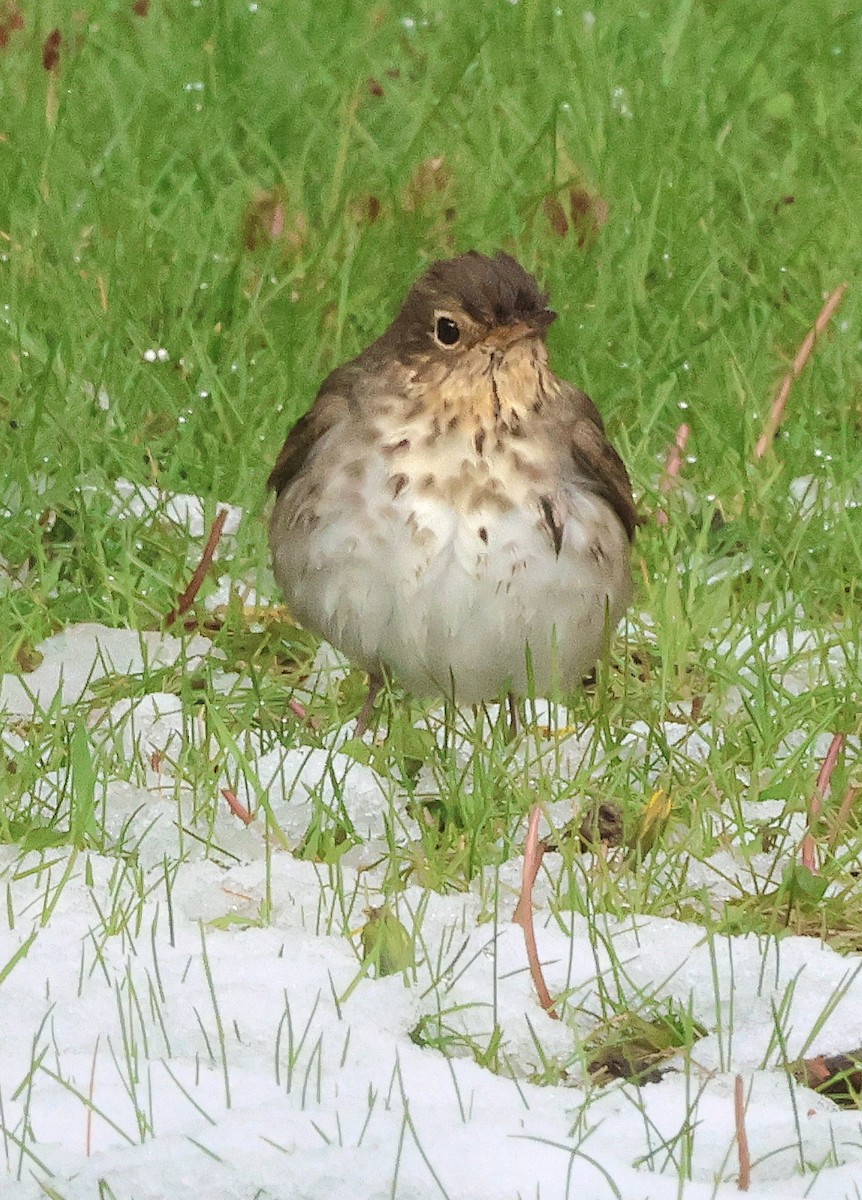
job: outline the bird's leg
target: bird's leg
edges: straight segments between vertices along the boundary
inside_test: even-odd
[[[450,750],[454,751],[455,740],[454,736],[458,713],[455,701],[455,686],[454,677],[450,668],[449,688],[443,697],[443,734],[442,749],[445,756]]]
[[[369,677],[369,685],[367,694],[358,717],[354,733],[354,737],[362,737],[367,730],[377,696],[383,684],[383,678],[372,673]]]
[[[507,703],[509,715],[509,741],[513,740],[517,736],[519,724],[519,715],[517,698],[514,693],[510,691],[507,695]]]

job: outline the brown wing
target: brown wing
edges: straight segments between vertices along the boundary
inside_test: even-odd
[[[291,483],[302,470],[312,450],[322,436],[334,425],[346,415],[348,404],[334,372],[323,384],[311,410],[297,421],[288,435],[268,479],[268,484],[278,495]]]
[[[605,435],[602,418],[590,398],[570,385],[564,385],[564,395],[570,404],[566,428],[575,469],[588,481],[591,487],[611,505],[622,523],[630,540],[641,519],[638,515],[632,493],[631,481],[623,461]]]

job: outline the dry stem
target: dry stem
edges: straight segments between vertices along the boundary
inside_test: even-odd
[[[755,450],[755,460],[761,459],[771,447],[782,420],[793,383],[801,374],[814,348],[817,337],[821,334],[841,302],[849,285],[845,282],[838,286],[827,299],[813,326],[808,332],[799,349],[773,400],[770,411]]]
[[[85,1137],[86,1145],[86,1157],[89,1158],[92,1153],[93,1109],[93,1101],[95,1089],[95,1081],[97,1057],[99,1048],[100,1037],[97,1037],[93,1052],[88,1089],[88,1101],[86,1121],[86,1133]]]
[[[738,1187],[739,1191],[749,1191],[751,1173],[749,1148],[745,1123],[744,1087],[742,1076],[737,1074],[735,1079],[734,1094],[734,1116],[739,1166]]]
[[[254,818],[250,811],[239,801],[235,793],[230,789],[224,788],[220,790],[227,803],[232,813],[242,821],[247,826],[253,822]]]
[[[841,833],[846,827],[849,821],[851,811],[855,805],[857,799],[862,792],[862,786],[849,784],[841,803],[835,821],[830,844],[832,848],[836,846]]]
[[[660,491],[663,495],[667,495],[677,483],[681,468],[684,453],[691,431],[690,426],[685,423],[681,423],[676,432],[675,440],[668,453],[662,479],[660,483]],[[664,525],[668,524],[668,516],[666,512],[660,509],[656,515],[657,524]]]
[[[190,609],[199,591],[211,563],[228,515],[228,509],[223,507],[218,511],[212,526],[199,562],[188,586],[178,599],[176,607],[170,611],[166,617],[166,625],[172,624]]]
[[[539,805],[535,805],[530,814],[524,853],[524,861],[521,892],[512,920],[523,928],[530,972],[537,992],[539,1002],[552,1018],[558,1019],[558,1015],[554,1008],[553,1002],[544,980],[538,955],[533,921],[532,902],[532,891],[544,853],[544,849],[539,842],[538,831],[541,809]]]
[[[816,844],[812,829],[821,812],[823,800],[827,792],[837,759],[845,740],[845,734],[835,734],[833,738],[817,777],[816,784],[808,805],[808,828],[802,842],[801,855],[802,866],[814,873],[817,869],[816,858]]]

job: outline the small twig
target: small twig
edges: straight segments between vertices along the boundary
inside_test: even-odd
[[[847,789],[839,807],[835,820],[830,844],[832,848],[836,847],[841,832],[848,824],[851,812],[859,796],[862,792],[862,786],[850,784]]]
[[[663,478],[660,485],[660,490],[664,495],[670,492],[677,482],[681,467],[682,459],[691,431],[690,426],[685,423],[681,423],[676,432],[675,440],[668,453]]]
[[[216,515],[199,562],[188,586],[178,599],[176,607],[169,612],[165,619],[167,625],[173,624],[176,620],[190,609],[198,593],[212,561],[226,521],[229,509],[221,507]]]
[[[305,721],[309,720],[306,708],[298,701],[293,698],[290,698],[287,703],[290,711],[301,721]],[[314,724],[314,722],[309,723]]]
[[[95,1088],[95,1080],[97,1056],[101,1037],[97,1037],[93,1053],[89,1083],[88,1090],[88,1101],[86,1121],[86,1133],[85,1137],[86,1145],[86,1158],[91,1157],[92,1151],[93,1100]]]
[[[739,1191],[749,1191],[751,1171],[749,1148],[745,1123],[744,1087],[742,1075],[737,1074],[735,1079],[734,1096],[734,1109],[735,1129],[739,1164],[738,1187]]]
[[[661,494],[666,495],[677,485],[684,453],[691,431],[690,426],[683,422],[677,429],[675,440],[668,453],[660,486]],[[657,524],[664,525],[668,524],[668,514],[661,508],[656,514]]]
[[[770,449],[782,420],[793,383],[801,374],[814,348],[817,337],[822,333],[841,302],[849,285],[845,282],[838,286],[827,299],[814,324],[808,332],[799,349],[773,400],[770,411],[755,450],[755,460],[761,459]]]
[[[541,809],[539,805],[535,805],[530,814],[524,852],[524,861],[521,892],[512,920],[523,928],[530,972],[540,1003],[552,1018],[559,1019],[543,977],[535,937],[532,907],[532,891],[544,853],[544,847],[539,843],[538,832]]]
[[[808,804],[808,828],[802,842],[801,855],[802,866],[815,874],[817,869],[816,860],[816,843],[812,829],[822,810],[823,801],[826,795],[837,760],[845,740],[845,734],[837,734],[833,737],[826,755],[817,777],[814,790]]]
[[[246,806],[239,801],[235,793],[231,789],[223,788],[220,792],[227,802],[228,806],[233,814],[237,817],[247,826],[254,822],[254,817]]]

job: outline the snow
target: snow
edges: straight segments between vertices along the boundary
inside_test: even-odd
[[[108,675],[137,675],[182,660],[185,669],[193,670],[210,650],[210,642],[199,636],[184,640],[159,633],[109,629],[97,624],[82,624],[70,628],[50,638],[38,648],[44,659],[35,670],[24,676],[0,676],[0,711],[26,715],[47,709],[57,697],[63,706],[74,704],[86,695],[94,683]]]
[[[862,1173],[858,1114],[844,1113],[776,1071],[775,1011],[779,1008],[790,1055],[862,1042],[862,981],[849,961],[808,939],[704,938],[702,930],[665,919],[604,923],[632,989],[691,1003],[694,1016],[712,1030],[696,1047],[697,1061],[642,1089],[612,1086],[589,1102],[579,1086],[537,1086],[526,1078],[549,1060],[570,1061],[579,1036],[577,1016],[555,1023],[537,1007],[524,965],[523,941],[502,904],[498,924],[479,924],[477,896],[446,897],[408,889],[403,916],[423,903],[424,960],[413,976],[363,980],[344,1001],[359,964],[324,871],[285,852],[270,857],[271,923],[252,924],[268,886],[260,839],[249,837],[249,860],[227,871],[204,859],[176,869],[170,889],[156,868],[145,884],[117,878],[116,863],[96,855],[52,854],[52,866],[4,847],[0,859],[15,925],[0,941],[4,965],[24,946],[0,990],[1,1066],[9,1200],[42,1196],[41,1179],[69,1200],[99,1195],[100,1180],[118,1197],[384,1197],[624,1196],[629,1200],[736,1195],[732,1094],[735,1071],[746,1078],[748,1136],[758,1159],[752,1196],[847,1196]],[[568,988],[579,1010],[598,1005],[596,966],[607,984],[609,963],[582,917],[569,929],[539,927],[539,947],[552,993]],[[440,1010],[448,1026],[482,1040],[497,1023],[519,1079],[503,1078],[469,1060],[412,1044],[410,1031]],[[132,903],[135,913],[125,933],[111,934],[111,909]],[[826,1163],[835,1155],[846,1165],[824,1167],[815,1183],[799,1174],[799,1162]],[[679,1192],[674,1164],[689,1153],[692,1180]],[[343,895],[362,891],[352,871],[346,870]],[[247,913],[248,925],[218,921]],[[45,922],[45,900],[58,899]]]
[[[163,492],[159,488],[137,484],[120,478],[115,485],[117,496],[114,506],[115,513],[121,517],[128,515],[139,517],[162,512],[166,518],[186,531],[191,538],[201,538],[208,530],[204,504],[197,495]],[[222,538],[235,535],[239,527],[243,513],[240,507],[221,503],[219,507],[229,511],[222,530]]]
[[[39,646],[43,661],[29,675],[0,677],[0,733],[4,755],[25,750],[28,721],[72,721],[86,700],[88,740],[105,774],[95,792],[109,847],[106,853],[0,845],[0,1192],[5,1200],[163,1200],[294,1200],[582,1198],[586,1200],[711,1200],[738,1195],[733,1093],[736,1074],[744,1078],[753,1198],[841,1200],[862,1190],[862,1117],[797,1084],[781,1064],[798,1056],[844,1052],[862,1044],[862,956],[840,955],[814,938],[709,935],[701,926],[648,916],[617,919],[586,906],[588,916],[549,910],[553,884],[567,870],[559,854],[546,853],[534,894],[538,948],[551,994],[563,997],[557,1022],[537,1005],[520,928],[511,922],[523,863],[514,858],[484,872],[466,893],[442,894],[413,885],[387,898],[417,947],[417,964],[399,975],[376,979],[361,968],[359,936],[368,908],[382,903],[386,855],[417,837],[403,792],[340,748],[349,731],[322,747],[244,740],[215,784],[258,815],[246,826],[224,804],[213,819],[183,767],[184,753],[215,753],[211,730],[198,707],[162,687],[158,671],[210,669],[217,686],[234,686],[207,638],[113,630],[92,623],[67,629]],[[585,1043],[602,1014],[623,1003],[648,1013],[670,1003],[706,1028],[689,1061],[679,1055],[657,1084],[593,1087],[581,1069]],[[532,767],[567,777],[584,762],[601,765],[588,731],[569,729],[541,704],[533,717]],[[730,840],[720,854],[688,865],[688,880],[718,901],[775,875],[775,855],[737,856]],[[668,718],[662,735],[678,769],[703,764],[721,745],[722,729]],[[773,634],[762,650],[798,673],[800,690],[830,658],[803,632]],[[334,864],[304,861],[293,854],[316,822],[322,828],[335,812],[358,839]],[[136,488],[124,497],[132,509],[157,505],[202,535],[203,510],[188,497],[165,499]],[[630,728],[621,752],[658,780],[662,759],[645,723]],[[30,803],[62,815],[71,802],[63,770],[42,775]],[[716,816],[739,833],[785,811],[782,803],[743,803]],[[306,686],[325,689],[344,671],[343,661],[323,646]],[[782,755],[829,744],[800,732],[787,738]],[[545,806],[546,820],[562,826],[572,807],[564,799]],[[496,1043],[503,1068],[498,1074],[480,1056]],[[589,868],[581,867],[573,884],[589,899]],[[105,686],[123,678],[141,682],[127,694]],[[787,851],[799,841],[805,820],[799,813]],[[755,648],[735,644],[741,663]]]

